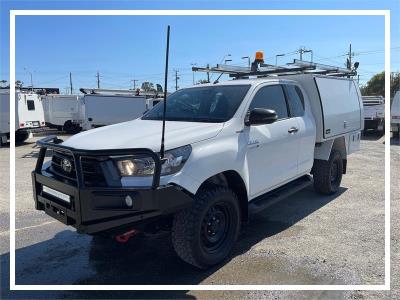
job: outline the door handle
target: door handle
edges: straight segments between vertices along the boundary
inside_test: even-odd
[[[288,129],[288,133],[294,133],[298,132],[299,129],[296,127],[292,127]]]

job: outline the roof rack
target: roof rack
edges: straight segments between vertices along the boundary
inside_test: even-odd
[[[276,76],[303,74],[320,74],[329,76],[346,77],[351,77],[357,75],[358,62],[354,66],[354,68],[350,69],[333,66],[306,61],[294,59],[292,63],[289,63],[283,66],[277,66],[258,62],[254,62],[251,67],[245,67],[229,65],[219,64],[215,67],[192,67],[192,71],[196,72],[219,73],[220,77],[225,74],[236,79],[250,78],[249,76],[259,77]]]

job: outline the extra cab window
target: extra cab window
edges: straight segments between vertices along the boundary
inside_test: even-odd
[[[269,86],[263,87],[256,93],[250,105],[250,110],[255,108],[259,108],[272,109],[277,113],[278,119],[283,119],[288,118],[288,112],[284,93],[281,85],[273,85]]]
[[[296,117],[303,116],[304,114],[304,98],[302,93],[299,87],[294,85],[288,85],[290,84],[286,85],[285,86],[287,92],[289,108],[291,113],[291,117]]]

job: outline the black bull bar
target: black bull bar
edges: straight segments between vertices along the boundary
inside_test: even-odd
[[[160,157],[152,150],[144,148],[96,150],[86,150],[74,148],[59,144],[63,141],[54,136],[50,136],[36,142],[40,149],[35,169],[32,173],[35,206],[37,210],[43,210],[47,214],[65,224],[74,226],[79,232],[91,234],[103,231],[120,231],[137,226],[162,216],[169,215],[192,204],[193,199],[189,193],[179,186],[173,185],[160,185],[161,168],[162,164]],[[151,157],[154,161],[154,171],[151,186],[145,187],[127,187],[123,186],[113,187],[86,186],[81,160],[82,157],[117,156],[124,156]],[[76,183],[72,184],[60,179],[43,169],[44,160],[48,149],[62,151],[68,153],[73,159],[76,175]],[[43,191],[43,186],[70,196],[70,204],[50,195]],[[133,201],[132,207],[126,207],[125,199],[129,195]]]

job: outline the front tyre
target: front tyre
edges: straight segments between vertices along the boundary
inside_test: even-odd
[[[330,195],[336,193],[339,189],[341,183],[343,172],[343,159],[339,151],[331,151],[330,157],[328,161],[320,160],[315,160],[313,169],[313,173],[314,187],[316,191],[322,194]]]
[[[205,269],[221,262],[229,255],[238,236],[240,228],[240,222],[241,218],[238,200],[236,194],[228,188],[224,187],[214,187],[199,190],[195,197],[195,201],[191,208],[178,212],[174,217],[172,231],[172,242],[175,250],[179,257],[186,262],[199,268]]]

